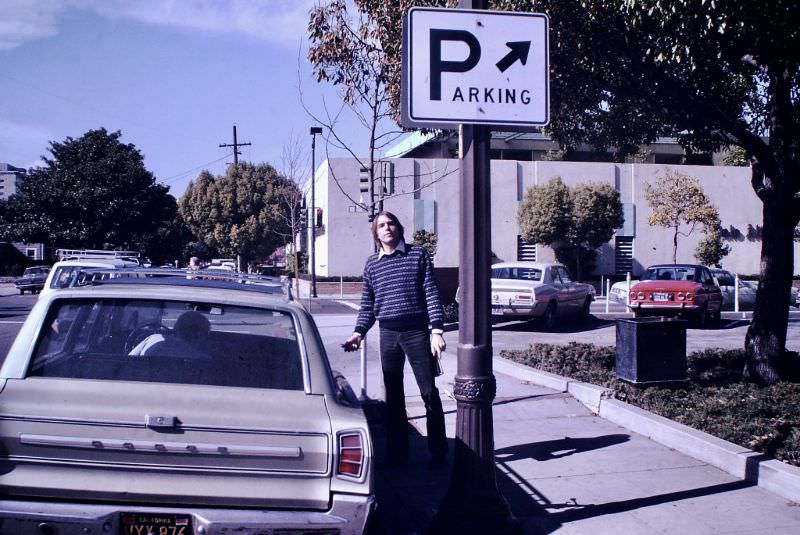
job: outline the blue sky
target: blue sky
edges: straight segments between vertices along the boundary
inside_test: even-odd
[[[314,82],[307,59],[306,23],[314,0],[4,0],[0,28],[0,161],[23,167],[36,166],[40,156],[47,153],[48,142],[80,137],[87,130],[101,127],[122,131],[122,142],[134,144],[144,155],[146,167],[178,197],[203,168],[220,175],[232,160],[231,150],[217,147],[221,143],[232,143],[232,127],[236,124],[239,142],[252,142],[252,146],[242,148],[241,161],[268,162],[280,169],[282,149],[292,133],[310,151],[309,127],[316,124],[301,107],[298,86],[302,89],[304,102],[316,113],[323,113],[324,101],[331,110],[341,105],[334,88]],[[366,132],[354,119],[345,119],[338,129],[359,154],[367,147]],[[326,156],[325,142],[317,138],[317,163]],[[331,147],[331,155],[345,155]]]

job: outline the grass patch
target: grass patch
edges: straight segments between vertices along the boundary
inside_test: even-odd
[[[688,355],[688,382],[679,386],[640,386],[618,380],[614,372],[615,360],[615,348],[574,342],[567,345],[535,344],[524,350],[501,351],[501,356],[531,367],[609,388],[617,399],[734,443],[766,454],[800,467],[800,383],[780,383],[770,386],[761,386],[742,382],[741,377],[745,358],[743,350],[706,350]]]

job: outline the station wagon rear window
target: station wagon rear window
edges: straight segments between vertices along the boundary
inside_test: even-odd
[[[492,268],[491,273],[491,278],[495,279],[518,280],[524,280],[541,281],[542,275],[542,271],[539,269],[520,267],[504,267],[500,268]]]
[[[42,328],[28,376],[227,386],[303,390],[301,354],[295,323],[291,315],[284,311],[195,302],[127,299],[61,299],[55,301]]]

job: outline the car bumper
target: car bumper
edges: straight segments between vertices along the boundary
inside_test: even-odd
[[[15,500],[0,500],[0,532],[22,535],[48,533],[57,533],[61,535],[89,533],[122,534],[120,523],[121,513],[130,512],[157,515],[191,515],[193,532],[196,535],[211,535],[234,532],[238,535],[252,535],[263,534],[266,528],[309,530],[329,530],[333,533],[361,535],[365,530],[367,519],[374,506],[374,498],[370,496],[342,494],[334,494],[329,511],[234,509],[204,507],[190,508],[168,507],[151,507],[135,505],[101,504]],[[42,524],[49,525],[52,529],[48,531]]]
[[[631,312],[635,312],[641,315],[650,315],[675,316],[683,314],[694,314],[698,313],[702,310],[702,306],[694,304],[691,305],[684,303],[669,306],[661,304],[638,303],[633,305],[627,305]]]
[[[37,290],[41,290],[43,287],[43,283],[37,283],[26,282],[22,283],[15,283],[16,288],[19,290],[30,291]]]
[[[502,304],[491,303],[491,317],[536,317],[541,316],[546,308],[547,303],[541,303],[537,302],[532,305],[528,304]]]

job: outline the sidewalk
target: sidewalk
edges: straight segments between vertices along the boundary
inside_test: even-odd
[[[498,485],[525,533],[649,534],[654,533],[728,534],[800,533],[800,504],[794,503],[695,458],[684,455],[596,415],[569,394],[496,372],[497,396],[493,404],[494,434]],[[425,437],[424,407],[409,372],[407,375],[407,403],[410,422],[415,430],[410,438],[411,456],[408,468],[376,471],[377,523],[370,533],[424,533],[449,487],[452,458],[445,471],[428,471]],[[449,396],[456,366],[455,350],[444,354],[445,374],[437,382],[442,395],[451,447],[455,432],[456,402]],[[383,439],[380,425],[374,428],[378,460],[382,451]],[[381,382],[375,365],[369,372],[371,385]]]

